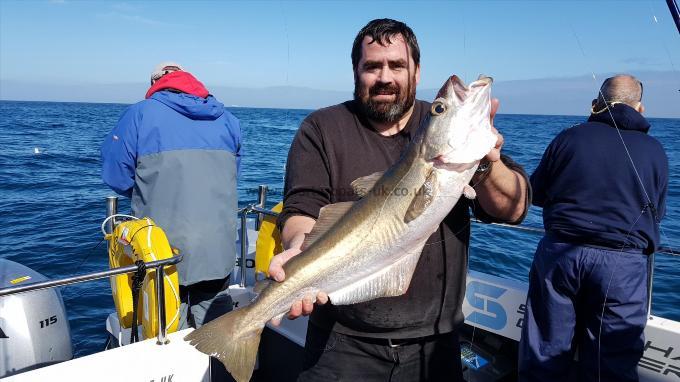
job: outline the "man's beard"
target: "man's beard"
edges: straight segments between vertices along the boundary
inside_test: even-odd
[[[396,84],[376,84],[369,89],[367,95],[365,88],[361,87],[359,79],[355,77],[355,83],[354,98],[361,106],[366,116],[371,120],[381,123],[393,123],[399,121],[404,115],[414,104],[416,92],[415,85],[415,79],[413,78],[409,81],[408,88],[406,91]],[[387,92],[395,95],[395,101],[374,101],[371,97],[382,92]]]

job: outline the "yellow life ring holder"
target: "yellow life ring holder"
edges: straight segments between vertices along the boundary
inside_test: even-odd
[[[174,255],[164,231],[149,218],[145,218],[122,222],[115,227],[113,234],[106,236],[109,243],[109,263],[111,268],[134,265],[135,261],[140,260],[147,262],[169,258]],[[141,317],[144,338],[153,338],[158,332],[158,326],[155,269],[148,269],[141,289],[137,307],[138,317]],[[125,274],[110,277],[113,298],[121,327],[129,329],[132,325],[132,274]],[[166,312],[166,326],[168,333],[175,332],[179,325],[179,312],[180,304],[178,274],[175,265],[164,267],[165,308]]]
[[[269,276],[268,271],[269,265],[273,256],[283,251],[281,240],[280,233],[276,225],[276,217],[269,216],[265,216],[261,224],[256,243],[255,268],[255,272],[264,273],[267,277]],[[281,202],[272,208],[273,212],[281,213],[283,206],[283,202]]]

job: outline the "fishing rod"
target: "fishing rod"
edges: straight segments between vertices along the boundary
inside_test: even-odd
[[[600,88],[599,95],[605,102],[605,109],[608,113],[618,134],[631,166],[638,180],[639,185],[647,202],[638,217],[633,224],[627,234],[627,238],[631,233],[638,221],[646,212],[648,205],[653,205],[636,167],[635,163],[621,134],[613,115],[608,101]],[[601,347],[603,322],[607,304],[607,299],[609,294],[611,283],[620,258],[616,257],[605,292],[600,315],[599,329],[597,335],[597,380],[601,382],[601,357],[602,351]],[[648,289],[647,294],[648,298],[647,305],[647,315],[651,315],[651,278],[654,268],[654,254],[651,254],[647,265],[648,275]],[[680,17],[676,0],[666,0],[666,1],[679,33],[680,33]],[[654,219],[659,228],[661,235],[666,236],[664,231],[660,224],[660,220],[653,209],[649,212],[654,215]],[[588,58],[575,31],[572,26],[573,34],[584,58]],[[591,71],[594,82],[596,78],[594,71]],[[654,21],[658,23],[656,16],[654,16]]]
[[[668,4],[669,9],[679,33],[680,33],[680,13],[676,0],[666,0],[667,6]]]

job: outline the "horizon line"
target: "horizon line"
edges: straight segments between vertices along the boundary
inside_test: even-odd
[[[37,103],[60,103],[93,104],[118,105],[132,105],[135,103],[104,102],[68,101],[59,101],[37,100],[17,100],[0,98],[0,102],[14,102]],[[315,111],[320,109],[318,108],[311,108],[313,109],[301,108],[271,107],[232,105],[224,105],[227,109],[231,108],[250,109],[265,109],[286,110]],[[540,114],[520,113],[507,112],[503,113],[499,113],[496,115],[509,115],[518,116],[522,115],[533,116],[545,116],[580,117],[586,117],[586,115],[558,114]],[[680,120],[680,117],[646,117],[644,118],[659,119]]]

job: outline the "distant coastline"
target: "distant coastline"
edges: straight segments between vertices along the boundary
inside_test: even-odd
[[[612,73],[597,74],[598,82],[594,81],[590,75],[573,77],[502,81],[495,81],[492,95],[501,100],[500,114],[508,114],[586,116],[589,111],[590,101],[595,95],[600,82]],[[39,84],[8,80],[0,80],[0,100],[59,102],[72,102],[130,104],[141,100],[146,90],[146,85],[142,83],[127,84]],[[219,86],[208,86],[211,91],[224,105],[240,105],[232,107],[313,110],[345,101],[352,97],[352,91],[327,90],[290,86],[278,86],[262,88],[246,88]],[[655,71],[638,72],[632,71],[645,85],[644,101],[648,117],[669,118],[680,118],[680,97],[679,84],[673,83],[675,72]],[[432,100],[438,89],[421,89],[417,95],[419,99]]]

